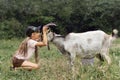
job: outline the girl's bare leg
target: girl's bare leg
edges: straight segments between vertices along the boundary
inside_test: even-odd
[[[22,68],[30,70],[34,69],[38,69],[39,67],[39,65],[31,62],[29,61],[24,61],[21,66]]]

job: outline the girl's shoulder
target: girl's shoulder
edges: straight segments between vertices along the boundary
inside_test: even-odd
[[[37,43],[37,41],[32,39],[30,39],[29,38],[28,43]]]
[[[29,39],[27,43],[28,43],[28,45],[33,47],[34,46],[38,43],[37,41],[30,39]]]

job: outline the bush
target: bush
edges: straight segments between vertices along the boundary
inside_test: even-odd
[[[2,39],[5,38],[3,39],[8,39],[16,37],[20,38],[24,36],[24,28],[22,24],[18,21],[15,19],[13,18],[9,20],[6,20],[0,23],[0,31],[1,29],[0,33],[1,37],[0,38]]]

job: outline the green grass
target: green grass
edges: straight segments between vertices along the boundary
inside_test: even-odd
[[[66,57],[62,56],[56,48],[55,46],[51,44],[51,48],[50,52],[46,47],[39,48],[40,65],[40,69],[36,70],[29,71],[25,70],[23,70],[11,71],[9,67],[11,66],[11,60],[12,56],[17,48],[18,48],[18,46],[22,40],[23,39],[12,39],[10,40],[0,40],[1,44],[0,42],[0,80],[72,80],[72,75],[69,69],[68,68],[67,61]],[[103,72],[104,71],[99,70],[97,66],[99,62],[96,58],[95,65],[96,66],[84,66],[86,67],[80,66],[80,61],[77,57],[75,64],[76,74],[76,80],[120,80],[120,47],[119,49],[120,43],[120,38],[113,43],[113,44],[110,50],[110,55],[112,59],[112,63],[107,71]],[[34,58],[32,58],[31,61],[34,62]]]

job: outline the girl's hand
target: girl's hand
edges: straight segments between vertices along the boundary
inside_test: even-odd
[[[49,27],[53,26],[57,26],[57,25],[53,23],[49,23],[43,26],[43,32],[47,32],[49,28]]]
[[[49,28],[48,26],[44,26],[43,28],[43,32],[47,32]]]

